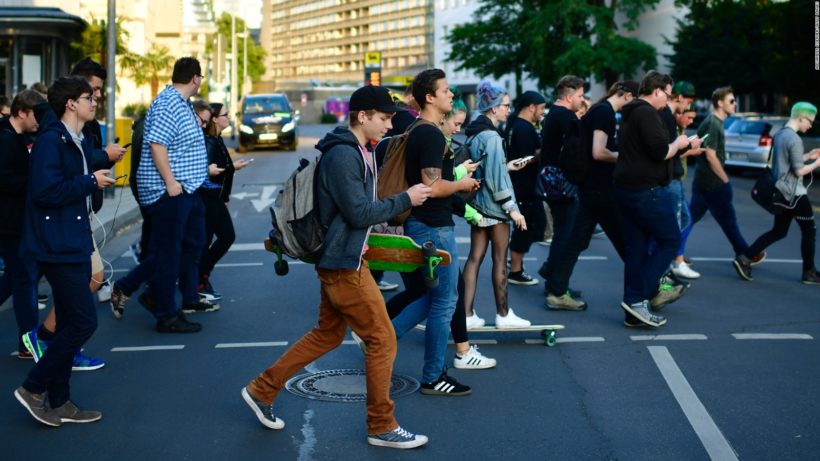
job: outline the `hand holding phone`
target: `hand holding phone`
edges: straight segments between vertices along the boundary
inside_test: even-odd
[[[128,149],[132,144],[133,143],[128,143],[121,147],[124,149]]]
[[[116,176],[114,179],[115,182],[128,176],[127,174],[121,174],[123,175]]]
[[[534,156],[525,156],[525,157],[518,159],[514,160],[514,163],[517,165],[523,165],[529,162],[533,159],[534,159]]]

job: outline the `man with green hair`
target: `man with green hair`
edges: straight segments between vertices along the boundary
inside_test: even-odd
[[[782,193],[786,203],[782,205],[782,210],[774,216],[774,223],[772,229],[762,235],[744,252],[732,262],[739,276],[748,281],[752,281],[751,260],[752,256],[758,254],[772,244],[786,236],[792,219],[796,220],[801,232],[802,284],[820,285],[820,279],[814,263],[816,226],[814,220],[812,205],[809,200],[803,177],[812,174],[815,169],[820,168],[820,148],[816,148],[806,154],[802,140],[798,134],[808,131],[814,122],[817,114],[817,107],[807,102],[798,102],[792,107],[791,116],[785,127],[775,134],[773,145],[773,157],[772,164],[773,172],[777,180],[776,187]]]

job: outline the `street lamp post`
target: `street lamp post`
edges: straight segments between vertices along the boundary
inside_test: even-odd
[[[108,0],[107,31],[107,59],[106,65],[108,72],[106,83],[106,138],[108,143],[114,143],[115,137],[115,114],[116,64],[116,0]]]
[[[231,52],[232,56],[231,75],[231,110],[234,114],[238,114],[238,68],[238,59],[236,33],[236,17],[233,13],[231,16],[232,20],[231,27]],[[240,122],[237,117],[235,120],[235,126],[238,127]]]

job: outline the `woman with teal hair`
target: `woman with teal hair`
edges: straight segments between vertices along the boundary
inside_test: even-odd
[[[774,223],[772,229],[762,235],[743,253],[734,260],[733,264],[739,276],[748,281],[752,280],[751,259],[773,243],[786,237],[793,218],[797,223],[801,232],[802,284],[820,285],[820,277],[814,264],[816,229],[812,204],[810,203],[803,177],[807,175],[813,177],[813,171],[820,167],[820,148],[815,148],[806,154],[802,140],[798,134],[808,131],[816,120],[817,107],[807,102],[798,102],[792,107],[791,116],[784,128],[775,134],[772,149],[772,172],[777,179],[776,187],[787,203],[778,203],[780,210],[774,217]]]

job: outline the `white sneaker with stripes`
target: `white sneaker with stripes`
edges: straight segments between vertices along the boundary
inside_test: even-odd
[[[458,369],[486,369],[496,367],[496,360],[485,356],[478,351],[478,347],[475,345],[471,345],[470,349],[460,357],[457,353],[454,360],[454,367]]]

